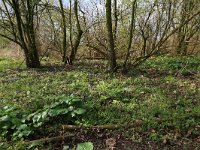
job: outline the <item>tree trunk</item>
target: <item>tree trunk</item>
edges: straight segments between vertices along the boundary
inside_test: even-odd
[[[28,53],[25,53],[26,66],[29,68],[40,68],[41,64],[40,66],[40,62],[37,49],[35,48],[37,47],[31,46],[25,51],[28,51]],[[24,48],[22,47],[22,49],[26,49]]]
[[[180,55],[187,55],[188,48],[188,44],[189,40],[193,37],[198,30],[199,23],[194,21],[195,22],[189,22],[183,26],[183,27],[179,29],[177,37],[178,39],[177,54]],[[192,12],[196,9],[198,10],[199,9],[198,4],[199,2],[192,0],[183,0],[182,4],[180,20],[180,24],[183,24],[185,20],[187,20],[190,16]]]
[[[62,44],[62,55],[63,53],[62,60],[65,64],[67,62],[66,58],[67,60],[67,38],[66,40],[67,36],[66,27],[67,29],[66,24],[66,20],[65,13],[63,5],[63,1],[61,0],[59,0],[59,2],[61,10],[62,22],[62,27],[63,37],[62,41],[63,39]]]
[[[106,18],[107,34],[107,38],[108,48],[110,55],[109,63],[110,67],[109,65],[110,68],[109,68],[111,72],[115,72],[117,68],[116,55],[115,51],[115,47],[113,35],[112,26],[112,15],[111,4],[111,0],[106,0]]]
[[[30,63],[26,66],[32,68],[36,68],[40,67],[40,64],[38,51],[36,42],[34,22],[34,1],[27,0],[27,6],[29,17],[27,20],[27,33],[24,34],[27,34],[28,39],[27,46],[28,44],[29,53]]]
[[[114,0],[114,41],[116,42],[117,35],[118,21],[118,17],[117,4],[117,0]]]
[[[82,37],[83,31],[82,32],[81,28],[78,15],[78,0],[74,0],[74,11],[76,22],[76,26],[78,34],[75,41],[74,45],[72,45],[71,46],[71,53],[69,59],[69,64],[72,65],[75,59],[78,48],[79,45]],[[70,43],[72,44],[72,42]]]
[[[24,52],[26,62],[26,66],[29,68],[38,68],[41,66],[40,63],[39,56],[36,44],[35,30],[34,27],[34,6],[33,1],[26,0],[28,1],[23,2],[23,4],[26,10],[24,16],[24,18],[22,18],[21,10],[19,1],[13,0],[12,1],[12,6],[14,10],[16,17],[17,27],[18,35],[19,33],[20,45]],[[27,3],[26,5],[24,4]]]
[[[135,22],[135,14],[136,10],[137,0],[134,0],[132,3],[132,11],[131,20],[130,31],[128,45],[127,52],[124,62],[123,67],[123,71],[127,70],[126,69],[127,63],[130,56],[131,46],[132,46],[133,34],[134,28],[135,24],[134,26]]]
[[[187,24],[186,23],[183,27],[178,30],[178,38],[177,36],[178,40],[177,53],[178,55],[182,55],[184,44],[186,37],[187,28]],[[181,17],[180,24],[182,24],[185,20],[187,18],[186,9],[187,1],[184,0],[182,5],[181,12]]]

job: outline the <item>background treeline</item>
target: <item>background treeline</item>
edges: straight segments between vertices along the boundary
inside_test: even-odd
[[[58,59],[64,63],[72,65],[76,59],[86,58],[89,59],[107,59],[109,63],[109,69],[115,72],[120,65],[124,71],[131,66],[137,66],[152,56],[162,54],[185,55],[195,54],[199,52],[200,44],[200,0],[131,0],[66,0],[1,0],[0,5],[0,47],[4,49],[7,45],[15,43],[20,46],[24,53],[27,67],[36,68],[41,66],[40,61],[42,57],[46,56]]]

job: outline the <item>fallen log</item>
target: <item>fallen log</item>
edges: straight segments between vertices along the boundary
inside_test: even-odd
[[[141,120],[137,120],[133,123],[127,124],[115,125],[109,124],[111,125],[104,125],[90,126],[88,127],[84,126],[68,125],[62,125],[62,129],[65,130],[78,130],[82,129],[84,130],[97,129],[101,130],[105,129],[110,130],[114,130],[122,128],[126,128],[135,127],[139,126],[143,124],[143,121]]]
[[[92,126],[88,127],[84,126],[68,125],[62,125],[62,129],[65,130],[78,130],[83,129],[83,130],[98,129],[106,129],[111,130],[118,129],[124,127],[124,125],[104,125]]]
[[[35,143],[42,143],[43,144],[52,142],[56,141],[60,141],[66,139],[67,138],[74,137],[74,135],[63,135],[65,136],[60,136],[49,138],[45,138],[31,141],[26,141],[25,144],[28,145]]]
[[[85,126],[68,125],[62,125],[62,130],[81,130],[81,129],[85,130],[89,130],[93,129],[102,130],[106,129],[109,130],[114,130],[124,128],[124,129],[132,127],[137,127],[142,125],[143,123],[143,121],[141,120],[135,120],[135,122],[133,123],[117,125],[100,125],[87,127]],[[50,138],[46,138],[30,141],[25,142],[26,145],[29,145],[35,143],[49,143],[55,141],[59,141],[63,140],[67,138],[73,137],[76,135],[62,135],[64,136],[59,136]]]

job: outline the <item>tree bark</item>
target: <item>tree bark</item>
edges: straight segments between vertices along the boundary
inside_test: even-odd
[[[199,28],[199,23],[197,22],[188,22],[188,23],[183,26],[183,27],[179,29],[177,37],[178,39],[177,54],[180,55],[187,55],[188,47],[188,43],[189,41],[197,32]],[[187,20],[190,16],[190,15],[195,9],[199,9],[198,6],[199,4],[200,3],[194,0],[183,0],[182,5],[180,17],[180,24],[183,24],[185,20]]]
[[[117,0],[114,0],[114,40],[116,43],[117,34],[118,22],[118,18],[117,5]]]
[[[117,63],[116,59],[115,46],[113,35],[112,26],[112,13],[111,4],[111,0],[106,0],[106,19],[107,33],[107,37],[108,49],[110,54],[109,65],[110,65],[109,68],[111,72],[115,72],[117,68]]]
[[[131,46],[132,46],[133,34],[134,30],[135,18],[135,14],[136,10],[137,0],[134,0],[132,3],[132,10],[131,21],[130,30],[129,39],[128,43],[127,52],[123,65],[123,71],[127,70],[126,69],[127,63],[130,56]]]
[[[83,32],[80,25],[78,14],[78,0],[74,0],[74,11],[76,23],[77,32],[78,32],[74,45],[71,46],[71,53],[69,59],[69,64],[72,65],[75,59],[78,48],[82,37]]]
[[[62,30],[63,34],[62,45],[62,55],[63,53],[62,60],[65,64],[67,60],[66,61],[67,57],[67,38],[66,40],[67,36],[67,34],[66,27],[67,29],[66,24],[66,20],[65,13],[63,5],[63,1],[61,0],[59,0],[60,7],[61,9],[62,23]]]
[[[26,62],[26,66],[29,68],[38,68],[41,66],[40,63],[39,56],[36,44],[35,30],[34,27],[34,6],[33,1],[25,1],[26,3],[26,8],[24,16],[26,17],[22,18],[21,10],[19,1],[17,0],[12,0],[12,6],[16,16],[17,28],[21,45],[20,45],[24,52]],[[26,21],[23,21],[24,20]]]

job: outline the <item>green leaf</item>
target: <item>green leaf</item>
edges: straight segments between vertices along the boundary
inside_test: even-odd
[[[32,125],[37,128],[38,127],[42,126],[43,124],[43,122],[39,122],[39,123]]]
[[[65,108],[67,109],[54,109],[50,110],[48,114],[52,117],[53,117],[63,114],[67,114],[69,111],[69,109]]]
[[[0,118],[0,122],[5,122],[10,120],[10,118],[7,114],[6,116],[4,116]]]
[[[69,146],[65,146],[64,145],[63,150],[69,150]]]
[[[43,111],[45,112],[42,112],[42,117],[43,119],[47,116],[48,112],[47,111]]]
[[[86,110],[82,108],[77,108],[79,109],[74,110],[74,114],[75,113],[79,115],[83,114],[87,111]]]
[[[19,130],[24,130],[28,128],[29,127],[25,124],[23,124],[19,126],[18,129]]]
[[[14,118],[13,117],[11,121],[12,123],[12,124],[16,125],[20,125],[22,123],[20,119]]]
[[[93,150],[94,148],[94,147],[93,143],[89,142],[85,142],[87,143],[81,143],[77,145],[77,150]]]
[[[28,148],[28,149],[32,149],[38,147],[42,147],[43,145],[43,143],[39,142],[33,142]]]

